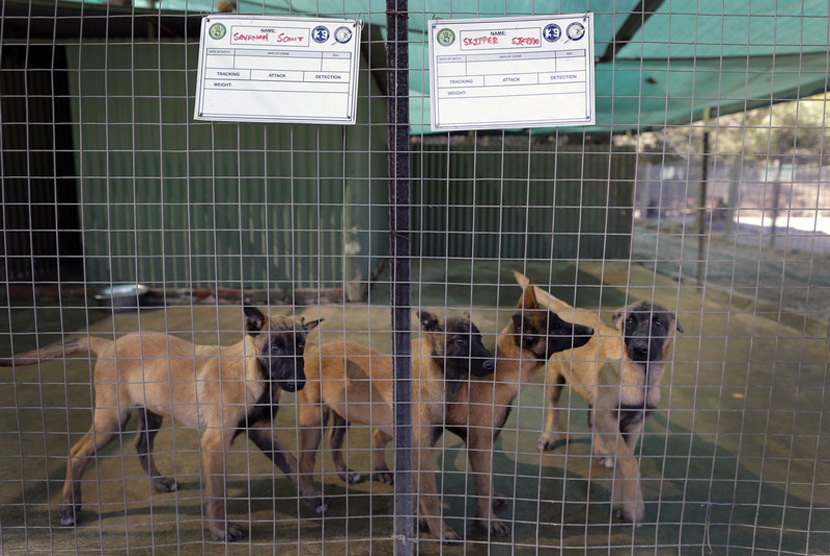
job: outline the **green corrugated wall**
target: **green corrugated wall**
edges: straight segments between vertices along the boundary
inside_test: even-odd
[[[502,147],[498,140],[496,146],[471,146],[424,145],[413,153],[413,202],[417,205],[412,226],[422,231],[415,241],[415,250],[423,257],[461,257],[513,259],[628,259],[633,222],[633,200],[636,160],[636,153],[607,144],[565,146],[527,145]]]
[[[135,282],[168,287],[345,287],[358,267],[363,282],[387,253],[387,136],[385,100],[365,69],[360,74],[357,126],[324,126],[197,122],[192,119],[198,48],[181,42],[85,42],[67,47],[87,278],[88,283]],[[360,242],[360,255],[344,257],[345,244]]]
[[[387,254],[387,136],[385,99],[365,68],[361,73],[357,126],[328,126],[211,123],[192,120],[197,47],[179,42],[88,42],[67,46],[67,53],[87,278],[90,285],[137,281],[159,287],[352,287],[365,284],[371,272]],[[415,241],[415,252],[421,256],[494,258],[621,259],[628,258],[632,220],[635,153],[604,145],[550,146],[532,144],[513,148],[414,146],[412,163]],[[359,243],[359,256],[345,255],[346,245]]]

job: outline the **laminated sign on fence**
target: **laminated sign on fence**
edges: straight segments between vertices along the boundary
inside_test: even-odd
[[[361,22],[357,20],[306,18],[285,18],[238,16],[208,16],[203,19],[200,42],[195,118],[201,120],[334,124],[355,124]]]
[[[430,21],[429,32],[431,94],[430,98],[432,129],[436,131],[506,128],[548,127],[570,125],[590,125],[595,123],[594,56],[593,13],[538,17]]]

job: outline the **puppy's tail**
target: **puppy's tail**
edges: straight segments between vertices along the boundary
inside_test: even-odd
[[[533,285],[532,281],[527,277],[514,269],[513,273],[516,280],[523,290],[528,287],[533,287],[537,302],[541,307],[545,307],[555,312],[568,311],[572,311],[575,307],[556,297],[537,286]]]
[[[92,353],[97,355],[101,350],[112,344],[113,341],[92,337],[71,340],[67,342],[23,353],[10,358],[0,358],[0,366],[10,367],[32,365],[42,361],[64,358],[75,354]]]

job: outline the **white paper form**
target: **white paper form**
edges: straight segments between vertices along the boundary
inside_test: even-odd
[[[430,99],[432,129],[436,131],[486,129],[501,129],[595,124],[593,13],[535,17],[464,20],[432,20],[429,25],[430,71],[431,92]]]
[[[199,120],[334,124],[354,124],[356,120],[357,84],[361,22],[356,20],[311,18],[287,18],[213,15],[203,18],[201,33],[195,111],[194,118]]]

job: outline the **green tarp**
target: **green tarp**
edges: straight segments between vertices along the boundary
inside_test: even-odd
[[[408,19],[410,30],[410,114],[413,134],[429,133],[428,56],[425,28],[430,19],[480,18],[590,12],[595,16],[596,88],[597,125],[560,130],[571,132],[614,132],[641,131],[698,120],[708,107],[713,115],[735,112],[813,95],[827,90],[830,42],[829,0],[782,1],[778,0],[698,0],[691,2],[656,0],[562,0],[554,2],[522,0],[410,0]],[[386,6],[383,0],[238,0],[237,11],[242,14],[286,15],[358,18],[383,28],[386,22]],[[219,0],[161,0],[152,8],[138,0],[135,7],[120,8],[84,1],[87,12],[103,9],[111,16],[134,14],[215,13]],[[534,133],[551,133],[552,129],[535,129]]]

